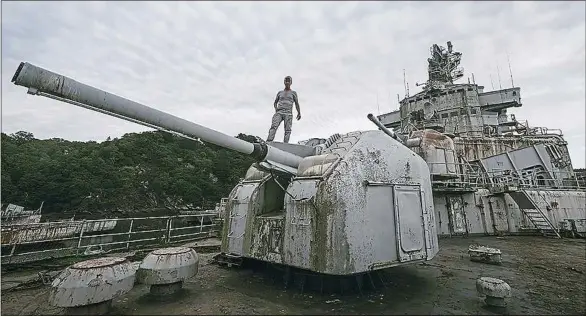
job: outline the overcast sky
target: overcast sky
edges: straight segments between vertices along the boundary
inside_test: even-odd
[[[492,91],[490,75],[496,89],[511,87],[507,58],[509,53],[515,85],[521,87],[523,107],[511,111],[520,119],[528,119],[531,125],[562,129],[568,142],[574,166],[585,167],[585,2],[384,2],[209,2],[6,2],[2,1],[2,131],[9,134],[24,129],[39,138],[57,137],[72,140],[103,140],[146,129],[141,126],[53,100],[27,95],[25,89],[9,82],[20,61],[26,61],[94,86],[231,135],[242,132],[266,138],[273,110],[272,103],[285,75],[293,76],[293,88],[298,92],[303,118],[293,124],[292,142],[314,137],[327,137],[333,133],[375,128],[366,117],[369,112],[377,114],[397,109],[397,94],[404,97],[403,72],[405,68],[412,95],[420,90],[414,84],[425,81],[429,47],[435,43],[445,46],[450,39],[456,51],[463,52],[464,82],[473,72],[477,83]],[[283,133],[281,125],[275,140],[281,140]],[[500,67],[500,85],[496,66]]]

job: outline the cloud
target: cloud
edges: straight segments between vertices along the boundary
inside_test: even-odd
[[[26,129],[41,138],[58,137],[75,140],[102,140],[145,129],[138,125],[44,98],[27,95],[24,88],[13,85],[10,80],[19,62],[26,61],[94,86],[231,135],[241,132],[266,137],[272,113],[272,103],[285,75],[293,76],[293,88],[299,92],[303,119],[293,123],[292,142],[312,137],[327,137],[333,133],[374,128],[365,116],[370,112],[383,113],[397,108],[397,94],[404,94],[402,73],[405,68],[412,95],[417,89],[415,83],[427,80],[426,62],[431,44],[452,41],[456,50],[462,52],[466,79],[473,73],[477,83],[484,84],[487,89],[511,86],[506,53],[510,56],[515,85],[521,87],[524,107],[510,111],[534,125],[562,129],[570,142],[569,149],[575,166],[584,168],[585,66],[585,2],[374,2],[2,2],[2,131],[10,133]],[[282,127],[276,135],[282,139]]]

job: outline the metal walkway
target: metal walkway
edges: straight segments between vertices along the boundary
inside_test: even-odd
[[[525,190],[521,189],[521,190],[508,193],[511,197],[517,204],[521,210],[535,226],[542,233],[547,236],[554,236],[558,238],[561,238],[558,231],[559,231],[549,220],[547,216],[542,211],[539,207],[537,203],[531,198]]]

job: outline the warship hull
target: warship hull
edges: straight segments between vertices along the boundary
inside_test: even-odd
[[[473,235],[529,234],[542,230],[532,216],[540,213],[535,209],[522,209],[513,197],[506,193],[492,193],[487,189],[481,189],[468,193],[434,193],[434,208],[436,215],[438,234],[442,237]],[[537,206],[545,215],[555,227],[567,232],[586,236],[586,194],[582,191],[527,190],[526,190],[525,192],[533,201],[537,202]]]

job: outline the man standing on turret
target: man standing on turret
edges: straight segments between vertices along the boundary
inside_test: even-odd
[[[297,115],[296,119],[300,121],[301,116],[297,93],[293,90],[291,90],[292,79],[290,76],[286,76],[284,80],[285,89],[278,92],[274,103],[275,113],[272,118],[271,126],[269,130],[269,134],[267,138],[267,142],[273,141],[277,130],[281,123],[281,121],[284,121],[284,143],[288,143],[290,138],[293,114],[292,112],[293,104],[295,104]]]

